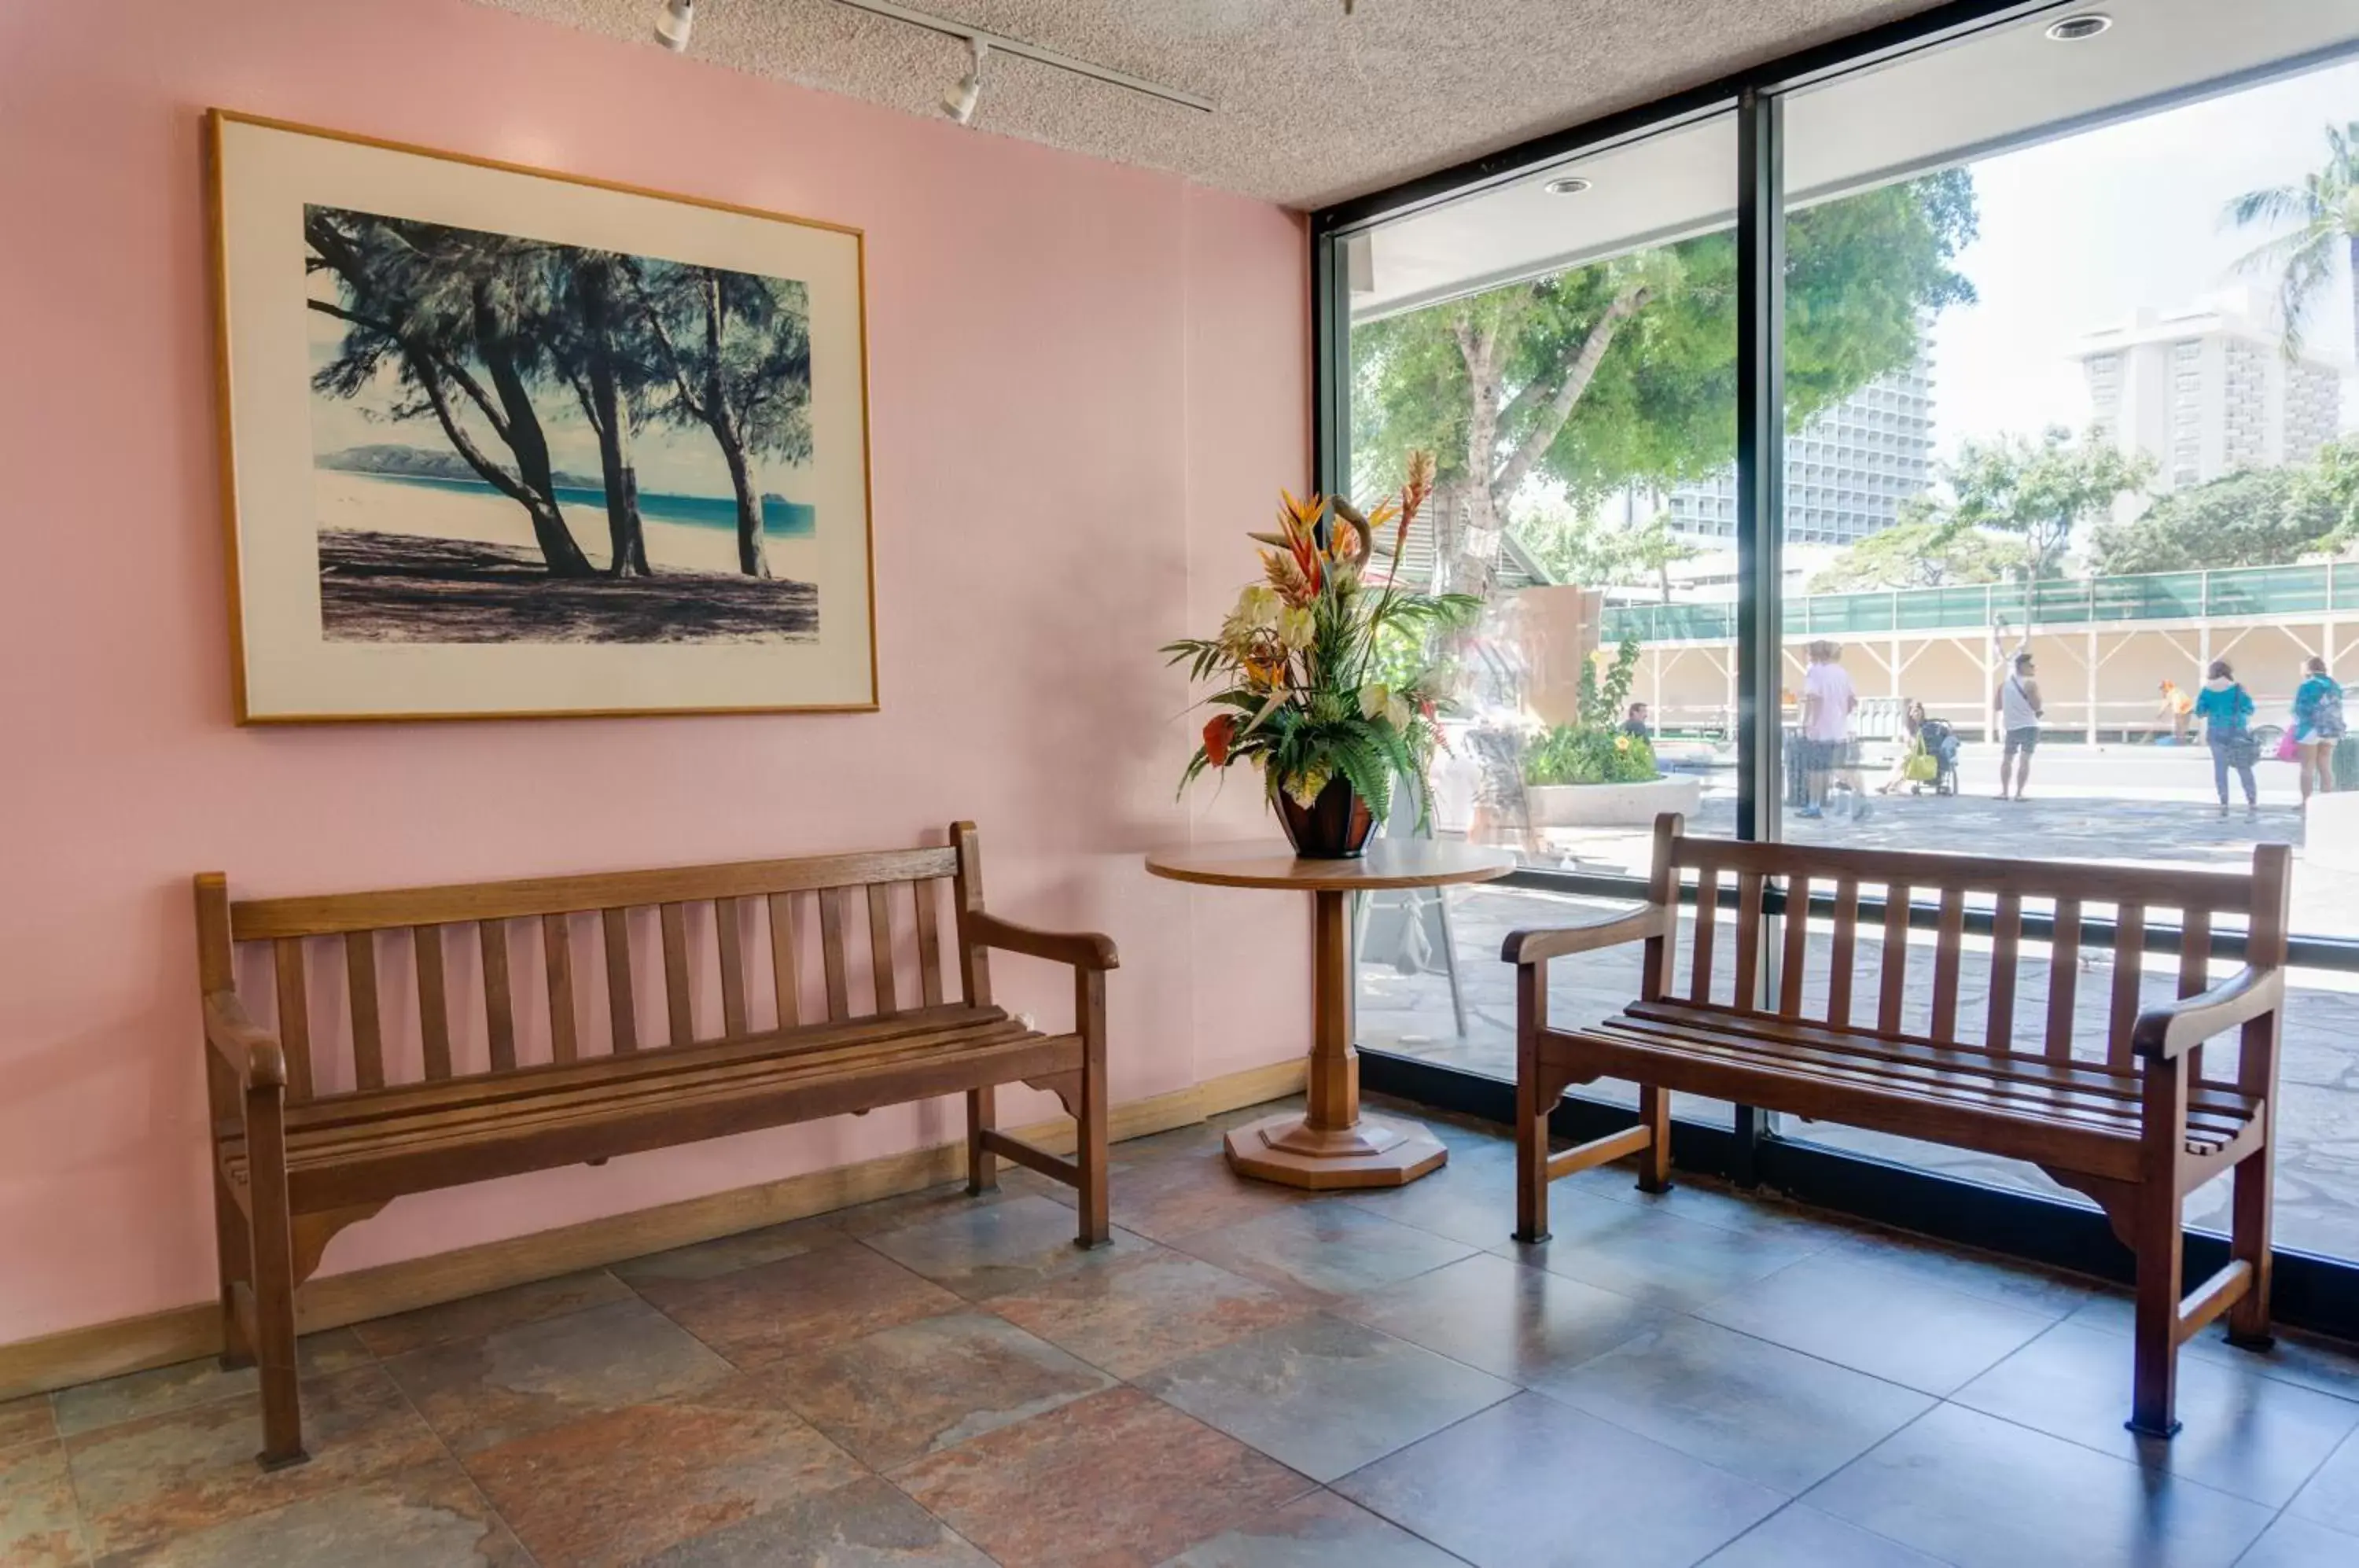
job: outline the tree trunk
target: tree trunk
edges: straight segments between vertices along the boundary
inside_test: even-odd
[[[546,436],[508,341],[499,330],[484,286],[477,285],[475,302],[477,347],[500,401],[508,427],[508,442],[517,460],[519,480],[530,495],[527,505],[538,542],[553,577],[588,577],[596,574],[564,520],[558,503]]]
[[[634,471],[628,460],[632,433],[629,400],[621,393],[612,346],[614,323],[609,278],[603,270],[591,267],[581,278],[585,327],[589,335],[587,410],[599,439],[602,483],[610,536],[609,576],[619,578],[649,575]]]
[[[754,486],[745,449],[733,433],[715,429],[728,466],[737,504],[740,571],[747,575],[766,580],[771,574],[766,559],[762,502]]]

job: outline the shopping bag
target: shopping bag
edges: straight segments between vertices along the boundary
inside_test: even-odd
[[[2275,752],[2276,759],[2281,761],[2295,761],[2299,755],[2299,748],[2294,731],[2288,728],[2281,736]]]
[[[1906,779],[1918,783],[1932,782],[1939,777],[1939,763],[1919,741],[1908,754],[1903,764],[1903,775]]]

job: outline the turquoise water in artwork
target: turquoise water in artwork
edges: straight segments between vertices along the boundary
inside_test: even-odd
[[[639,496],[640,514],[646,520],[733,530],[737,527],[734,498],[689,495],[643,491]],[[783,539],[810,539],[816,532],[816,507],[771,495],[764,497],[764,529],[766,536]],[[359,477],[468,495],[497,495],[498,492],[480,481],[425,475],[363,473]],[[556,492],[560,504],[603,510],[605,501],[603,488],[559,485]]]

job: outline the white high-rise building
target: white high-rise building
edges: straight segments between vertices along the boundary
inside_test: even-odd
[[[2142,307],[2129,323],[2085,335],[2075,354],[2086,375],[2095,430],[2123,451],[2147,453],[2157,464],[2150,492],[2158,495],[2241,471],[2306,461],[2338,432],[2340,419],[2340,374],[2334,365],[2314,356],[2288,360],[2276,330],[2245,312],[2241,294],[2170,315]],[[2133,510],[2142,504],[2132,497],[2124,504]]]
[[[1812,417],[1786,444],[1786,539],[1790,544],[1843,547],[1895,523],[1901,501],[1923,494],[1933,481],[1933,383],[1930,362],[1923,359],[1871,382],[1849,397]],[[1675,534],[1711,549],[1733,549],[1736,499],[1734,466],[1710,481],[1682,486],[1669,496],[1667,510]]]

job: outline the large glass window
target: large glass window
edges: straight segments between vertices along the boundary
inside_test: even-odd
[[[2332,50],[2359,28],[2359,6],[2191,7],[2109,6],[2110,27],[2059,38],[2048,12],[1793,93],[1785,105],[1788,215],[1782,835],[1795,842],[1971,851],[2013,846],[2054,858],[2243,868],[2260,842],[2295,846],[2294,929],[2332,937],[2359,934],[2359,741],[2340,738],[2337,673],[2359,681],[2359,387],[2353,386],[2349,193],[2359,185],[2359,63]],[[2359,1061],[2331,981],[2311,976],[2287,1010],[2284,1191],[2311,1194],[2282,1212],[2282,1244],[2352,1255],[2345,1211],[2359,1206],[2359,1166],[2334,1152],[2359,1112]],[[2058,1195],[2035,1170],[1845,1128],[1787,1124],[1781,1132],[1984,1181]],[[2077,993],[2090,1036],[2102,1035],[2111,954],[2086,953]],[[2277,754],[2287,735],[2318,737],[2310,787]],[[2044,1006],[2045,953],[2032,951],[2017,1007]],[[2175,965],[2148,959],[2144,989],[2157,1001],[2174,992]],[[1965,1010],[1988,951],[1969,942]]]
[[[1397,485],[1408,452],[1430,449],[1440,462],[1436,502],[1395,568],[1418,585],[1476,593],[1486,602],[1479,625],[1452,638],[1458,708],[1436,776],[1434,832],[1513,849],[1527,866],[1589,876],[1643,877],[1655,813],[1683,809],[1708,832],[1734,827],[1736,567],[1734,490],[1723,481],[1735,447],[1734,125],[1725,112],[1533,172],[1510,183],[1351,237],[1349,474],[1355,493],[1376,495]],[[1506,930],[1575,918],[1588,901],[1572,892],[1496,887],[1451,894],[1378,897],[1362,914],[1360,1039],[1501,1077],[1514,1072],[1513,980],[1495,956]],[[1560,970],[1559,1017],[1597,1016],[1627,999],[1637,970],[1636,953]]]

